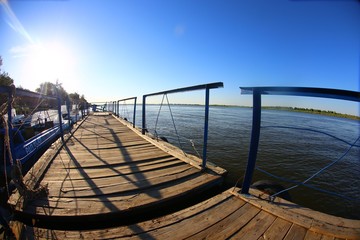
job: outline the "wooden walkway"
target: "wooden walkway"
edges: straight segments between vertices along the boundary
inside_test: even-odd
[[[298,239],[330,240],[341,239],[360,239],[360,221],[340,218],[310,210],[279,198],[273,203],[269,203],[267,194],[251,189],[251,195],[244,196],[239,194],[239,188],[231,189],[190,207],[146,219],[138,220],[137,216],[161,210],[167,205],[175,206],[179,201],[193,197],[214,185],[221,183],[224,170],[213,166],[205,171],[200,171],[200,160],[190,156],[186,157],[175,148],[166,143],[158,142],[141,135],[110,115],[88,117],[68,140],[66,147],[54,146],[40,159],[25,179],[31,187],[47,184],[49,191],[47,195],[40,196],[24,204],[23,198],[14,193],[9,201],[15,209],[15,213],[26,225],[15,221],[12,228],[19,239],[22,231],[22,239],[184,239]],[[115,221],[114,219],[121,220],[110,226],[98,224]]]
[[[222,183],[224,170],[216,167],[202,172],[198,162],[186,157],[178,151],[167,147],[167,143],[159,143],[147,137],[145,138],[139,133],[109,114],[91,115],[83,122],[60,150],[43,156],[25,178],[29,185],[33,187],[39,184],[48,188],[48,195],[38,196],[32,201],[27,201],[24,205],[24,199],[16,194],[12,195],[9,201],[15,208],[17,217],[29,225],[33,224],[47,228],[74,228],[95,225],[114,219],[129,222],[137,217],[183,200],[192,198],[209,188]]]
[[[261,198],[244,196],[238,194],[239,189],[231,189],[210,199],[175,213],[154,219],[130,225],[97,230],[71,231],[50,230],[38,228],[26,227],[26,235],[32,236],[36,239],[154,239],[247,239],[257,239],[261,240],[270,239],[303,239],[324,240],[347,239],[360,239],[359,221],[343,219],[312,211],[280,199],[275,204],[261,199],[262,193],[253,189],[251,193]]]

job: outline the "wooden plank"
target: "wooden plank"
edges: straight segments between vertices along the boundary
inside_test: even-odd
[[[238,232],[232,236],[232,238],[237,239],[257,239],[264,234],[264,233],[271,225],[274,221],[275,221],[276,217],[264,211],[260,211],[260,213],[255,216],[251,221]]]
[[[49,236],[53,236],[53,239],[108,239],[127,238],[137,234],[146,233],[150,231],[155,231],[161,228],[172,225],[176,225],[177,223],[189,218],[207,211],[207,209],[212,208],[217,205],[222,204],[227,201],[231,198],[235,198],[227,192],[223,192],[223,193],[190,207],[180,211],[161,217],[147,221],[127,226],[123,226],[104,229],[96,230],[74,231],[48,230],[47,229],[35,228],[35,230],[30,230],[30,233],[34,231],[36,239],[45,239]],[[147,234],[150,236],[150,233]]]
[[[306,236],[305,234],[304,240],[321,240],[323,235],[319,233],[314,232],[309,230],[308,232],[307,230]]]
[[[97,148],[99,149],[93,149],[85,148],[77,150],[71,150],[69,147],[66,151],[64,150],[63,150],[59,153],[62,155],[66,155],[70,156],[75,155],[80,157],[88,155],[94,155],[103,156],[116,154],[121,155],[129,155],[133,154],[140,153],[159,152],[158,153],[162,152],[161,150],[150,144],[146,144],[148,145],[130,147],[120,148],[111,148],[103,149]]]
[[[280,198],[276,199],[275,203],[268,202],[268,195],[260,191],[253,189],[249,192],[254,196],[252,197],[246,198],[235,191],[233,193],[245,201],[247,201],[260,208],[279,217],[292,222],[312,231],[333,236],[342,238],[357,239],[360,235],[359,220],[354,220],[337,217],[311,210]]]
[[[83,179],[83,172],[85,172],[88,177],[94,179],[98,178],[107,177],[117,176],[120,174],[128,174],[129,171],[148,171],[159,168],[163,168],[167,166],[172,166],[175,164],[182,165],[180,164],[185,164],[177,159],[169,157],[170,158],[157,159],[150,161],[146,161],[138,163],[128,164],[114,164],[109,166],[107,165],[102,167],[86,168],[62,168],[58,167],[57,175],[51,174],[46,175],[43,181],[63,181],[67,173],[67,175],[71,176],[71,180],[79,180]]]
[[[205,211],[200,213],[201,214],[194,215],[190,218],[184,219],[176,224],[173,224],[163,228],[145,232],[146,233],[136,235],[136,236],[129,238],[130,239],[136,238],[137,239],[144,239],[148,235],[149,235],[157,239],[182,239],[191,237],[195,233],[204,229],[206,229],[235,212],[244,205],[244,202],[239,201],[234,198],[232,198],[227,201],[209,208]]]
[[[181,179],[181,178],[196,174],[200,171],[188,166],[186,168],[182,168],[182,172],[178,170],[180,169],[164,170],[155,177],[151,177],[141,176],[141,178],[137,178],[130,176],[123,177],[123,176],[118,177],[119,181],[117,184],[116,179],[112,178],[109,184],[105,182],[96,183],[90,182],[87,185],[89,186],[78,186],[74,181],[74,187],[70,187],[71,183],[67,186],[64,187],[59,184],[56,186],[49,184],[49,197],[94,197],[95,193],[100,193],[104,195],[114,194],[119,193],[125,193],[131,191],[142,191],[147,189],[151,187],[155,187],[161,184]]]
[[[46,175],[46,179],[49,180],[63,179],[61,175],[66,174],[73,176],[75,179],[83,177],[83,173],[86,173],[88,177],[92,177],[97,178],[99,177],[126,174],[133,172],[149,171],[153,169],[164,168],[170,166],[186,165],[185,163],[177,159],[173,159],[169,158],[165,159],[155,159],[151,161],[153,159],[146,159],[149,161],[143,161],[138,163],[133,161],[131,164],[111,164],[93,167],[86,167],[82,168],[81,166],[69,168],[70,167],[61,167],[60,163],[56,168],[52,168],[57,171],[59,175]]]
[[[307,229],[296,224],[293,224],[289,230],[287,234],[284,239],[285,240],[303,240],[307,232]]]
[[[280,218],[276,218],[276,219],[273,224],[269,227],[265,233],[264,232],[263,238],[267,240],[274,239],[280,239],[284,238],[290,228],[292,224],[290,222]]]
[[[110,195],[103,195],[101,192],[95,193],[100,195],[96,198],[79,198],[75,199],[67,198],[41,198],[30,203],[24,211],[32,215],[33,214],[59,216],[83,216],[95,214],[104,214],[112,212],[119,212],[128,211],[132,209],[148,207],[161,203],[172,198],[182,196],[186,193],[196,191],[196,189],[201,188],[212,182],[219,181],[219,176],[198,173],[200,175],[193,175],[189,178],[180,179],[183,181],[178,181],[176,185],[173,183],[149,189],[145,191],[139,191],[135,193],[127,194],[122,195],[118,194],[114,196]]]
[[[62,155],[58,155],[56,159],[53,160],[54,164],[58,163],[61,165],[65,165],[65,168],[80,168],[78,167],[87,168],[91,168],[100,167],[106,165],[110,167],[115,164],[119,164],[123,163],[132,164],[136,162],[150,161],[154,159],[164,158],[165,157],[169,157],[170,155],[164,152],[158,153],[149,152],[145,153],[135,153],[131,155],[115,155],[117,154],[102,156],[92,155],[88,155],[78,156],[70,158],[71,157]]]
[[[227,217],[222,219],[218,217],[218,222],[209,227],[205,229],[205,228],[194,231],[197,234],[192,235],[189,239],[226,239],[230,237],[249,222],[253,218],[261,211],[259,209],[254,207],[250,204],[246,203],[240,208],[239,208]],[[226,203],[228,207],[232,203]],[[216,216],[217,213],[213,214]]]
[[[321,240],[333,240],[336,239],[332,236],[326,235],[322,235],[322,236]]]

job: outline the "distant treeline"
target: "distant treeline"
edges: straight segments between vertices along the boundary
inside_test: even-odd
[[[262,107],[264,109],[268,109],[281,110],[290,111],[303,112],[307,113],[318,114],[322,115],[339,117],[357,120],[360,120],[360,117],[352,115],[339,113],[332,111],[321,110],[315,109],[309,108],[311,109],[306,108],[290,107],[280,107],[278,106],[274,107],[268,106]]]

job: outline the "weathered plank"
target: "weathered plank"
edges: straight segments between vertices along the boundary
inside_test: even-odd
[[[263,238],[268,240],[273,239],[281,239],[286,235],[292,224],[290,222],[280,218],[277,218],[274,222],[267,230],[263,235]]]
[[[21,200],[17,205],[18,199],[12,198],[9,202],[15,206],[16,213],[26,221],[34,221],[44,227],[50,221],[53,225],[59,218],[63,222],[68,218],[70,222],[83,221],[87,221],[89,215],[92,223],[96,222],[96,218],[103,219],[109,214],[126,217],[137,216],[142,211],[149,212],[164,203],[176,202],[200,193],[206,189],[222,182],[222,176],[210,170],[202,171],[192,159],[188,158],[178,150],[176,157],[156,144],[122,123],[109,114],[102,116],[89,116],[75,132],[67,143],[48,164],[45,172],[39,183],[47,186],[49,190],[47,196],[38,197],[29,203],[23,208]],[[172,147],[171,152],[177,152]]]
[[[139,223],[129,225],[97,230],[91,230],[73,231],[49,230],[38,228],[27,228],[28,234],[35,235],[35,239],[124,239],[229,239],[259,239],[263,240],[278,239],[322,239],[324,240],[337,239],[332,236],[314,232],[302,226],[290,222],[270,213],[259,206],[253,204],[251,199],[243,200],[247,198],[228,190],[205,201],[174,213]]]

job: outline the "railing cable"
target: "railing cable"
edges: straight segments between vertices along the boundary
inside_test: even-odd
[[[356,147],[360,147],[360,145],[358,145],[352,144],[352,143],[340,138],[333,135],[325,132],[323,131],[313,129],[309,128],[292,127],[290,126],[274,126],[268,125],[270,126],[261,126],[262,129],[271,128],[275,128],[288,129],[297,130],[313,132],[323,134],[327,136],[331,137],[346,144],[350,146]]]
[[[293,180],[278,176],[267,171],[259,167],[256,167],[256,170],[265,174],[271,177],[284,182],[301,185],[302,186],[315,190],[321,192],[338,197],[351,201],[356,202],[360,202],[360,199],[350,198],[352,197],[347,196],[334,192],[327,190],[322,189],[318,187],[308,184]],[[270,199],[273,200],[273,198]]]
[[[165,93],[162,98],[162,99],[158,112],[157,117],[155,123],[155,128],[154,133],[155,131],[155,137],[158,138],[157,129],[158,120],[160,115],[161,110],[162,108],[165,95]]]
[[[198,151],[197,150],[195,146],[195,144],[193,140],[192,139],[188,139],[190,142],[194,150],[200,159],[202,158]]]
[[[343,159],[355,145],[360,138],[360,136],[359,136],[350,147],[346,150],[344,154],[334,161],[329,164],[325,166],[321,169],[302,182],[288,188],[278,192],[270,196],[270,199],[273,201],[277,195],[281,194],[282,193],[295,188],[301,185],[303,185],[315,177],[319,175],[325,171],[327,169],[332,166],[336,163]]]
[[[167,99],[168,106],[172,120],[175,131],[178,141],[179,145],[181,150],[183,150],[183,149],[180,139],[179,134],[178,134],[174,119],[170,105],[167,94],[164,95],[166,95],[166,99]]]

